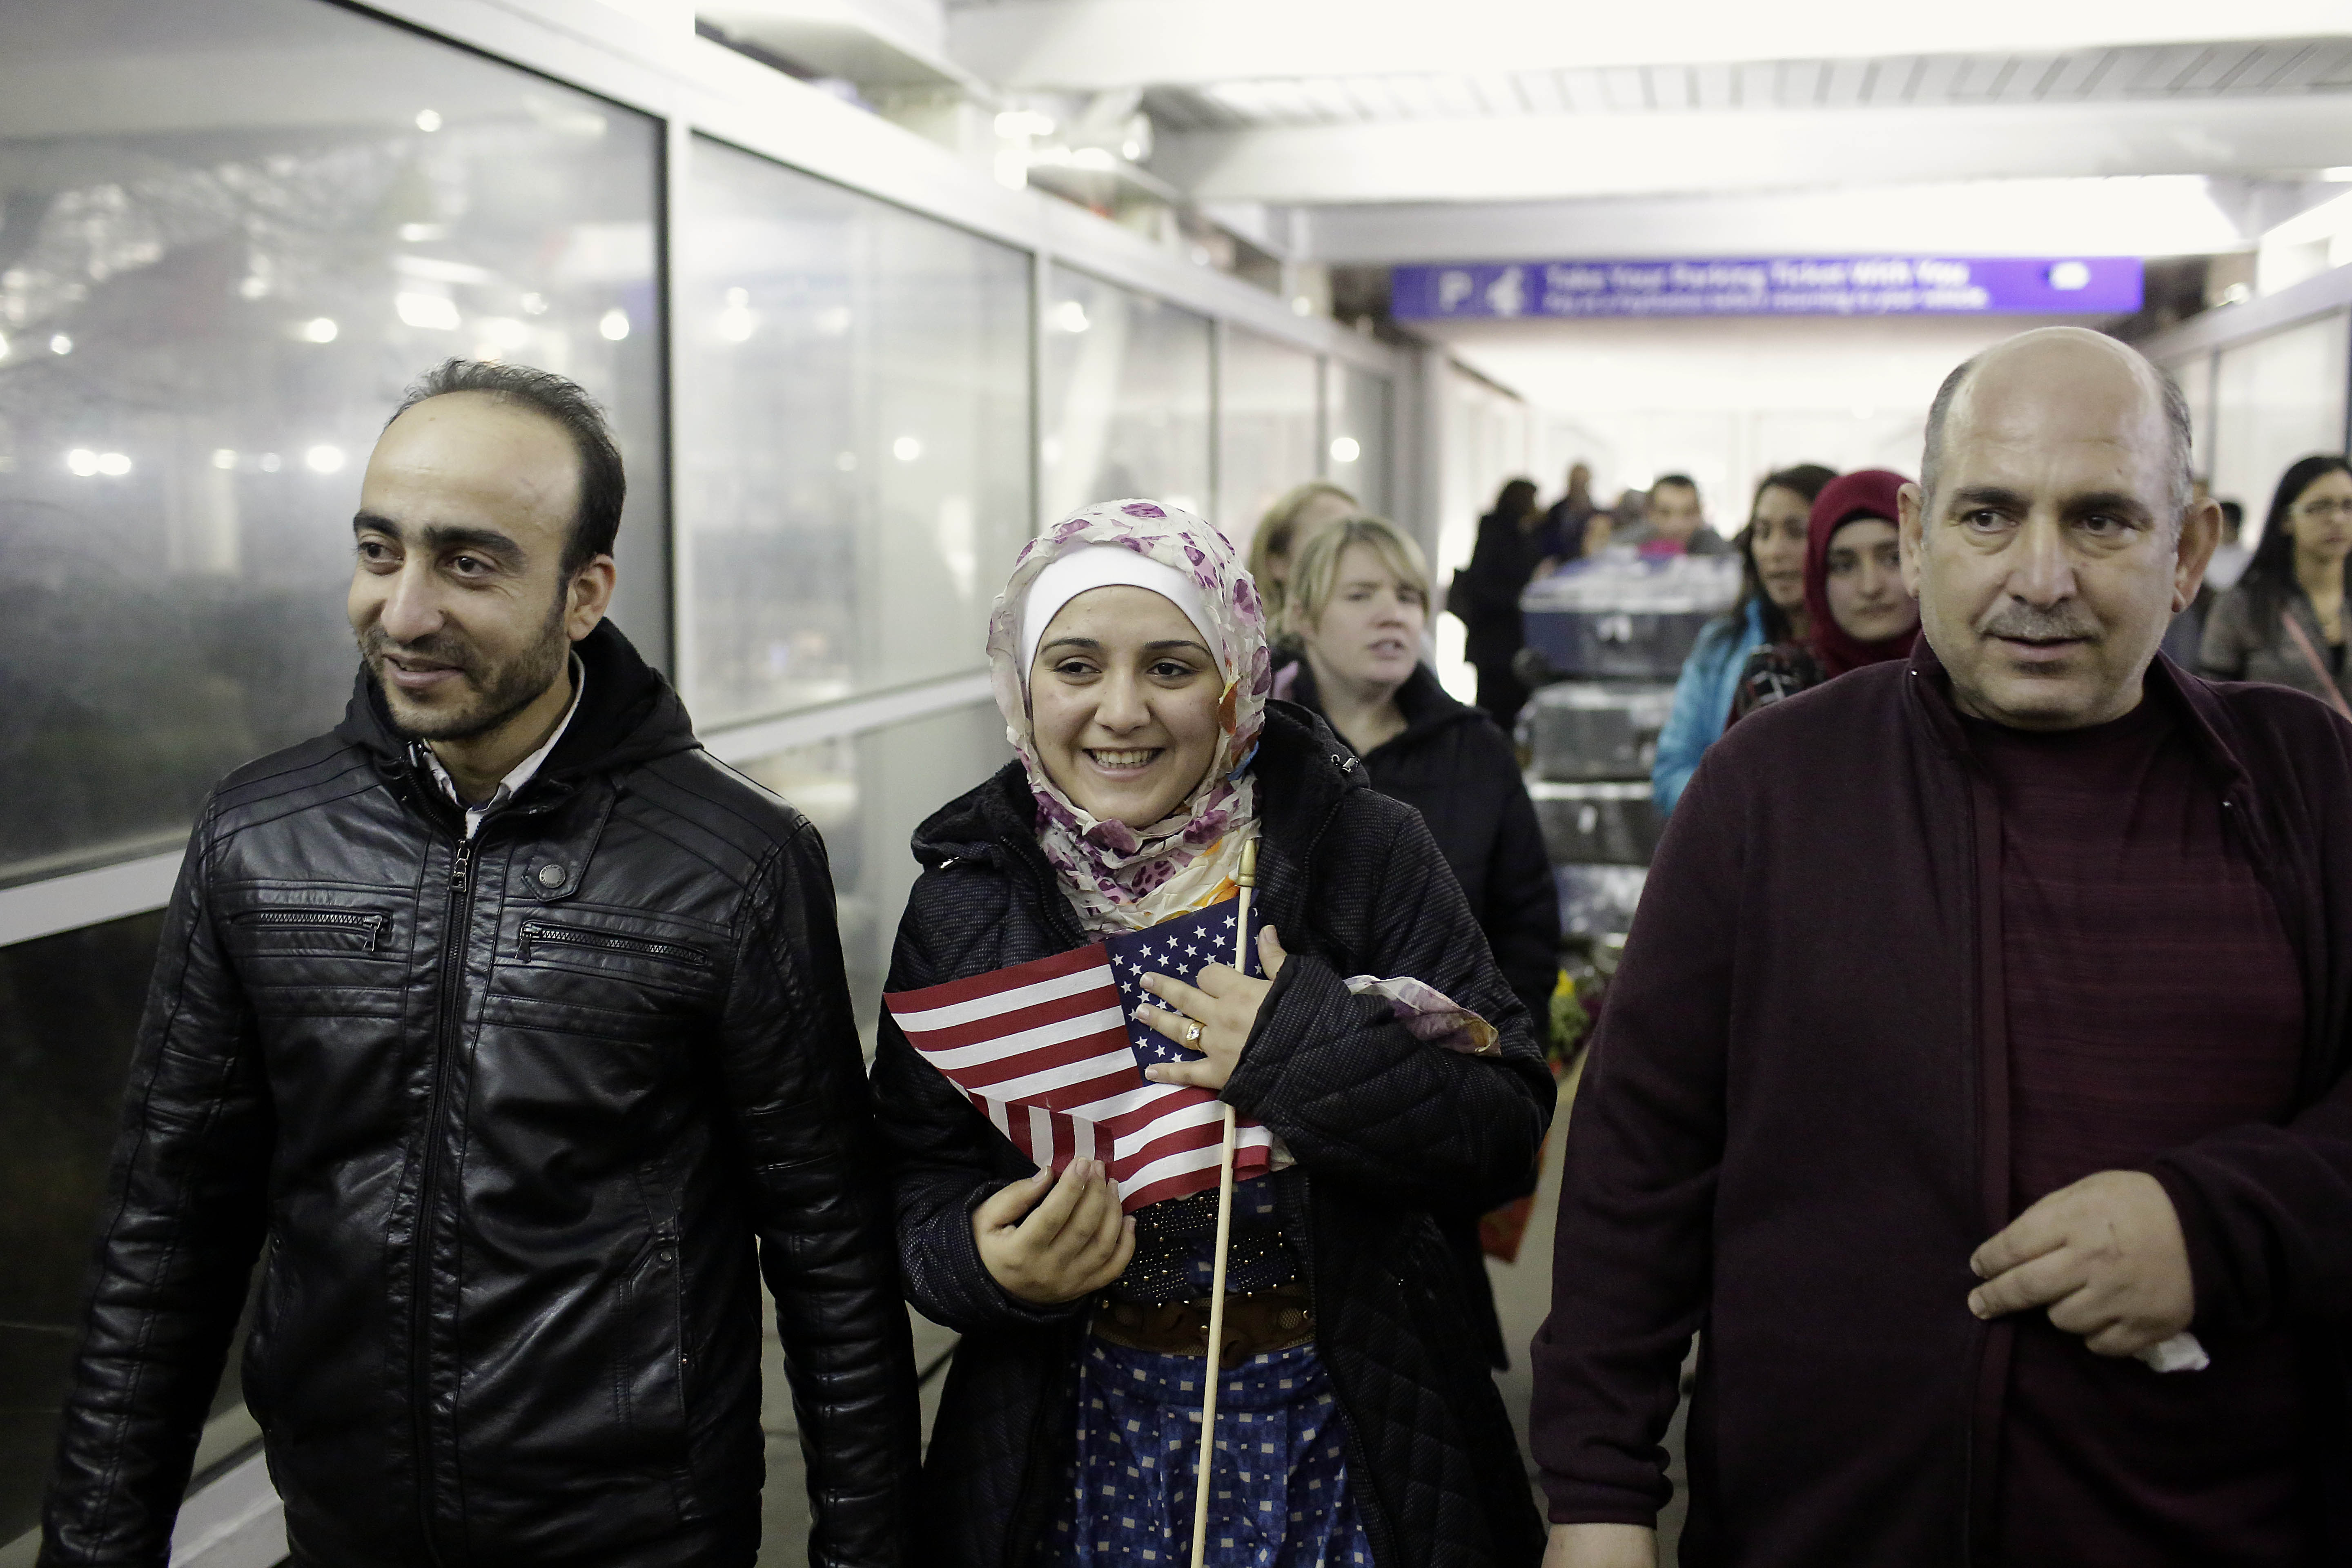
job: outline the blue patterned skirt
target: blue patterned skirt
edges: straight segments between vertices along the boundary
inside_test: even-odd
[[[1206,1562],[1213,1568],[1370,1568],[1372,1557],[1349,1494],[1339,1408],[1312,1344],[1264,1354],[1222,1372]],[[1199,1451],[1202,1358],[1151,1353],[1088,1339],[1082,1363],[1075,1472],[1048,1531],[1047,1560],[1066,1568],[1185,1568],[1189,1562]]]

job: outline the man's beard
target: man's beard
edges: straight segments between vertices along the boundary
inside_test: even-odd
[[[377,623],[360,637],[361,650],[382,691],[396,732],[405,741],[464,741],[496,730],[542,695],[562,673],[571,648],[564,628],[564,599],[559,595],[537,641],[504,664],[489,664],[467,640],[446,632],[405,644],[394,644]],[[424,716],[401,711],[406,697],[386,678],[384,655],[391,651],[430,660],[458,671],[476,694],[473,700],[461,707]]]

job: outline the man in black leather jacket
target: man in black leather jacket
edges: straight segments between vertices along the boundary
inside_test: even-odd
[[[910,1352],[821,838],[796,812],[704,754],[676,693],[605,621],[623,481],[618,454],[585,395],[546,374],[453,361],[422,383],[379,443],[363,484],[350,609],[364,661],[345,720],[331,734],[246,766],[218,785],[198,820],[165,926],[104,1217],[95,1288],[46,1510],[44,1564],[161,1564],[257,1254],[267,1258],[243,1374],[300,1564],[750,1568],[759,1539],[761,1272],[776,1298],[814,1511],[810,1562],[834,1568],[896,1565],[917,1441]]]

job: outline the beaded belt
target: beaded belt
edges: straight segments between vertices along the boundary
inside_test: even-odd
[[[1313,1307],[1306,1286],[1293,1282],[1254,1294],[1228,1295],[1224,1307],[1221,1363],[1229,1368],[1250,1357],[1312,1342],[1315,1334]],[[1096,1304],[1089,1323],[1091,1333],[1111,1343],[1160,1354],[1206,1356],[1210,1303],[1201,1300],[1153,1305],[1117,1301],[1102,1297]]]

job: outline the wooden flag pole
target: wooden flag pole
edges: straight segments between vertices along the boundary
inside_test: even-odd
[[[1237,1113],[1228,1101],[1223,1105],[1223,1134],[1220,1162],[1220,1184],[1203,1383],[1204,1390],[1190,1568],[1203,1568],[1214,1448],[1214,1426],[1220,1373],[1227,1258],[1237,1136]],[[1235,968],[1245,975],[1248,966],[1251,900],[1255,879],[1257,840],[1253,838],[1244,843],[1239,882]]]

